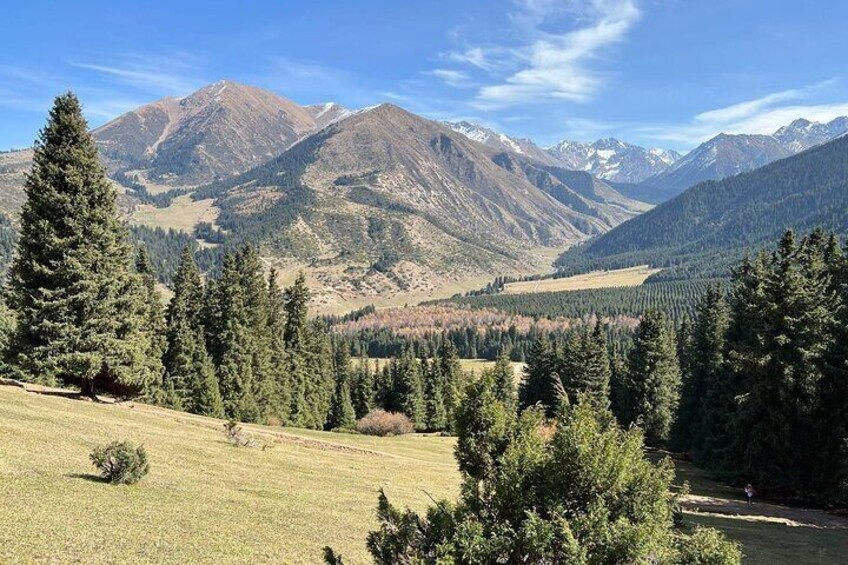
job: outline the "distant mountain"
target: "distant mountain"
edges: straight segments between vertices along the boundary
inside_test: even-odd
[[[647,264],[670,269],[656,278],[710,276],[726,273],[726,267],[747,249],[774,242],[789,227],[804,231],[820,226],[848,235],[848,137],[842,137],[772,163],[761,168],[717,181],[699,183],[673,199],[593,240],[589,244],[567,251],[556,262],[566,272]]]
[[[544,254],[536,252],[542,247],[565,246],[604,232],[648,208],[645,204],[630,200],[588,174],[557,170],[513,151],[501,151],[474,141],[440,123],[426,120],[387,103],[349,116],[300,141],[278,157],[242,175],[201,188],[197,198],[213,197],[220,210],[219,224],[237,240],[259,243],[271,257],[309,262],[311,274],[324,285],[326,301],[363,294],[385,298],[398,293],[429,293],[440,286],[505,272],[544,268]]]
[[[299,139],[317,129],[316,117],[306,109],[269,91],[228,81],[219,81],[182,98],[166,98],[131,111],[97,129],[93,133],[110,172],[129,171],[147,182],[169,186],[197,185],[243,172],[277,155]]]
[[[443,122],[451,129],[464,135],[468,138],[497,150],[517,153],[536,160],[542,163],[553,165],[559,164],[557,159],[528,139],[511,137],[476,123],[465,121],[457,122]]]
[[[353,114],[353,111],[333,102],[328,103],[305,106],[305,110],[308,112],[315,122],[317,129],[321,129],[334,122]]]
[[[647,149],[612,138],[606,138],[590,143],[583,143],[568,141],[562,141],[553,146],[546,148],[546,152],[551,155],[567,168],[589,172],[599,178],[620,183],[638,183],[666,169],[680,159],[680,153],[656,148]]]
[[[848,118],[842,117],[825,124],[799,119],[779,129],[772,135],[720,134],[697,147],[666,170],[627,190],[628,195],[647,202],[658,203],[669,199],[691,186],[706,180],[717,180],[752,170],[777,160],[800,152],[848,133]]]

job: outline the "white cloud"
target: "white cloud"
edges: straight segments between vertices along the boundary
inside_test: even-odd
[[[460,71],[448,69],[435,69],[424,74],[434,76],[440,79],[446,84],[453,87],[462,88],[471,86],[470,78],[467,73]]]
[[[835,78],[801,88],[786,90],[768,94],[758,98],[702,112],[695,115],[690,122],[679,124],[659,124],[634,128],[633,132],[651,139],[673,142],[688,147],[701,143],[720,133],[735,134],[772,134],[781,127],[799,118],[805,118],[813,121],[826,122],[838,117],[848,115],[848,103],[834,103],[802,104],[798,102],[808,98],[817,91],[836,82]]]
[[[108,64],[84,62],[70,63],[75,67],[96,72],[108,81],[132,87],[142,91],[179,96],[187,94],[203,85],[205,81],[197,77],[198,71],[195,58],[182,52],[167,57],[152,57],[140,55],[127,55],[122,62],[117,64]]]
[[[471,65],[485,71],[494,71],[500,68],[504,65],[503,59],[509,57],[510,50],[498,48],[492,48],[472,47],[459,52],[454,51],[448,54],[448,59],[458,63]]]
[[[471,65],[495,75],[499,69],[518,64],[519,69],[479,89],[475,105],[483,110],[542,100],[563,100],[583,102],[589,100],[604,82],[604,76],[591,68],[590,62],[598,59],[604,48],[623,40],[630,29],[639,19],[641,13],[634,0],[596,0],[580,3],[570,0],[521,0],[521,9],[512,16],[516,29],[516,35],[530,40],[518,46],[493,48],[471,47],[460,53],[449,54],[452,60]],[[552,33],[547,29],[566,20],[572,24],[572,29],[563,33]]]

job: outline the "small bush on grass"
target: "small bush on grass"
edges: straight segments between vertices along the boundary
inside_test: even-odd
[[[251,435],[245,431],[234,420],[230,420],[223,425],[227,438],[228,442],[237,447],[251,447],[254,445],[254,441]]]
[[[102,478],[113,484],[133,484],[137,482],[149,472],[149,465],[146,452],[142,446],[135,447],[132,443],[126,441],[122,442],[115,441],[107,445],[95,448],[90,455],[91,462],[101,471]]]
[[[388,412],[381,409],[377,409],[366,415],[357,422],[356,430],[363,434],[378,436],[389,436],[406,434],[414,432],[415,428],[413,423],[405,414],[401,413]]]

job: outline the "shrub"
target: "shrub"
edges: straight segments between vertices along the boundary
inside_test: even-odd
[[[715,529],[698,527],[688,540],[680,539],[678,553],[675,563],[679,565],[735,565],[741,562],[743,556],[738,543],[729,541]]]
[[[411,420],[403,413],[388,412],[381,409],[376,409],[360,419],[357,423],[356,430],[363,434],[378,436],[387,436],[407,434],[413,432],[415,428]]]
[[[254,445],[253,437],[249,433],[244,431],[234,420],[230,420],[223,425],[227,437],[227,441],[237,447],[250,447]]]
[[[149,465],[146,452],[142,446],[136,447],[131,443],[126,441],[122,442],[115,441],[107,445],[95,448],[90,455],[91,461],[101,472],[103,478],[113,484],[134,484],[149,472]]]

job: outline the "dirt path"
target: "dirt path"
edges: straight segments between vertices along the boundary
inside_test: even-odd
[[[682,498],[683,512],[693,514],[721,515],[722,517],[750,521],[778,523],[790,526],[801,526],[832,529],[843,529],[848,530],[848,517],[839,516],[818,510],[790,507],[768,503],[756,502],[749,506],[746,502],[714,497],[694,495],[688,495]]]

